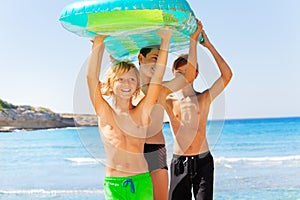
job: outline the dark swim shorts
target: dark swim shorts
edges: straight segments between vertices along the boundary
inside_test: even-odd
[[[174,155],[171,164],[171,178],[169,194],[169,199],[173,200],[192,199],[192,191],[193,189],[194,198],[197,200],[213,200],[213,188],[214,166],[214,161],[212,156],[209,151],[198,155],[190,156],[186,156]]]
[[[158,169],[164,169],[168,170],[167,162],[167,158],[165,144],[146,144],[145,142],[144,147],[144,155],[146,160],[148,164],[148,168],[150,172],[151,172]]]

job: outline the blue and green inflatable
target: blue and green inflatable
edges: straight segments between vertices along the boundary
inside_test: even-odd
[[[146,46],[160,43],[160,38],[156,35],[156,31],[160,28],[166,26],[170,27],[173,31],[171,41],[170,52],[175,52],[189,47],[189,36],[193,34],[197,28],[197,24],[195,16],[191,8],[186,0],[86,0],[84,1],[78,1],[68,5],[62,11],[59,19],[63,27],[69,31],[83,37],[94,38],[96,34],[107,35],[111,35],[105,39],[106,47],[109,53],[116,59],[127,59],[132,60],[136,59],[136,55],[139,51],[139,49]]]

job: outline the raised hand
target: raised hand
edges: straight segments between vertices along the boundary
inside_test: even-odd
[[[163,40],[166,39],[164,40],[169,40],[172,34],[172,33],[171,29],[167,27],[165,27],[161,28],[161,29],[157,31],[157,35]]]
[[[195,19],[197,20],[197,26],[198,24],[197,30],[189,37],[192,39],[197,41],[200,34],[203,30],[203,26],[200,20],[199,19]]]
[[[200,43],[202,45],[207,48],[208,47],[212,45],[209,40],[207,36],[207,35],[203,29],[202,32],[201,31],[204,41]]]

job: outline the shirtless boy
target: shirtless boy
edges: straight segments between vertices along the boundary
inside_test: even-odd
[[[193,83],[180,90],[177,96],[181,95],[180,99],[173,94],[169,95],[167,99],[167,112],[169,116],[173,132],[175,136],[173,158],[171,164],[171,180],[169,194],[169,199],[173,200],[192,199],[192,188],[195,200],[213,200],[213,183],[214,163],[212,155],[211,156],[206,136],[206,127],[211,103],[224,89],[230,81],[232,76],[232,72],[228,65],[212,44],[211,44],[204,31],[202,33],[204,40],[201,44],[209,50],[216,62],[221,74],[219,78],[215,81],[211,87],[203,92],[197,92],[193,87]],[[187,73],[187,55],[183,55],[174,61],[173,70],[175,77]]]

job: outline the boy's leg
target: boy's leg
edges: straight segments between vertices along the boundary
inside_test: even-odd
[[[168,188],[169,184],[168,171],[167,169],[159,169],[152,171],[150,174],[152,180],[153,186],[154,200],[167,200],[168,198]]]
[[[168,198],[168,186],[169,184],[168,173],[167,158],[165,144],[145,144],[144,147],[144,153],[146,161],[147,161],[153,186],[154,200],[167,200]]]
[[[214,169],[214,163],[212,155],[209,153],[208,155],[203,158],[200,159],[197,163],[197,174],[193,179],[193,190],[194,196],[196,200],[212,200],[213,198],[213,189]]]
[[[169,200],[183,200],[181,199],[187,200],[192,199],[191,187],[192,187],[191,181],[188,172],[188,163],[183,160],[184,159],[179,158],[175,158],[173,157],[171,164],[171,178],[169,194]]]

